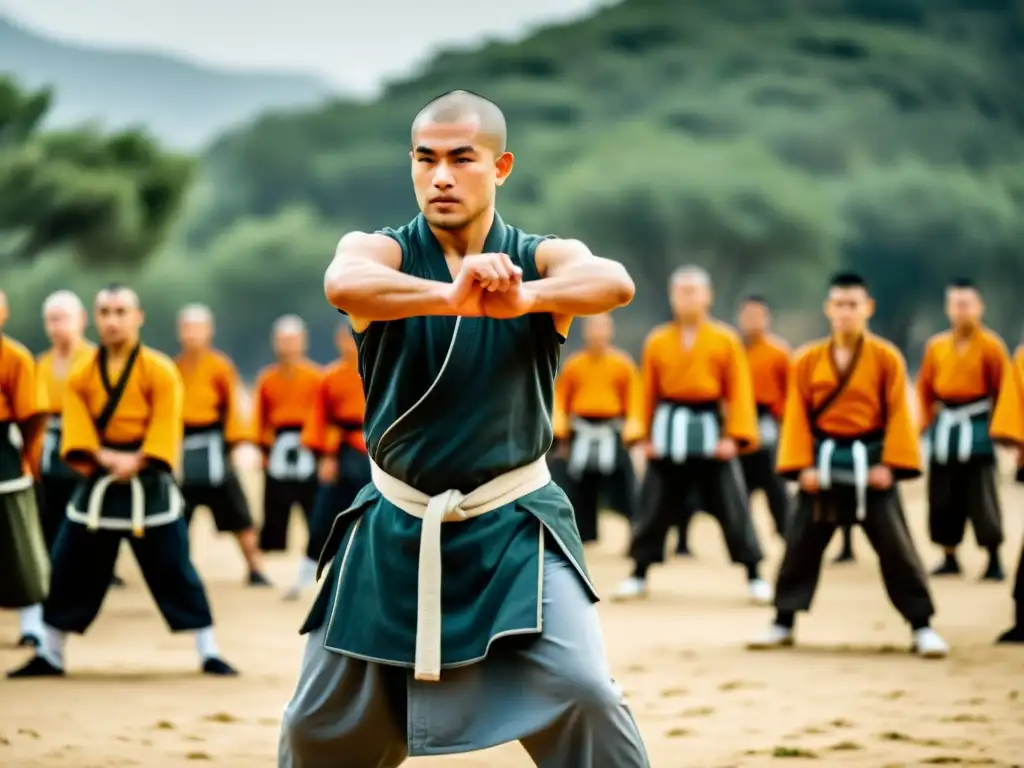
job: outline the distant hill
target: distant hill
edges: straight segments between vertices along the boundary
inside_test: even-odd
[[[0,72],[10,72],[27,87],[52,86],[58,95],[49,123],[56,125],[93,121],[115,129],[132,124],[144,124],[163,141],[180,149],[197,149],[223,131],[235,127],[270,109],[284,109],[317,103],[333,94],[331,86],[313,76],[264,71],[235,71],[203,66],[162,54],[104,49],[77,45],[42,36],[0,16]]]

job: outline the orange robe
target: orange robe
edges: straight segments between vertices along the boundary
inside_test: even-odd
[[[772,414],[777,420],[781,420],[784,412],[789,376],[791,352],[789,345],[783,340],[773,334],[767,334],[746,346],[753,385],[754,395],[758,411]]]
[[[365,401],[362,383],[356,361],[341,358],[330,365],[325,371],[301,435],[302,444],[318,455],[336,455],[342,445],[347,445],[365,453],[366,447],[362,427],[365,411]]]
[[[553,418],[554,435],[556,439],[567,439],[571,431],[571,417],[576,416],[586,419],[624,419],[622,438],[627,443],[642,439],[646,433],[644,395],[639,370],[628,353],[612,347],[600,356],[587,351],[578,352],[564,361],[555,382]]]
[[[1024,447],[1024,344],[1016,349],[1011,365],[1006,367],[999,396],[990,426],[990,433],[993,439],[999,442]],[[1024,458],[1024,451],[1020,454]]]
[[[33,466],[31,458],[38,453],[38,439],[41,435],[36,423],[39,412],[36,389],[36,368],[32,355],[24,346],[6,335],[0,335],[0,431],[0,460],[0,493],[9,493],[31,487],[33,480]],[[18,426],[18,440],[14,436],[11,426]]]
[[[697,327],[691,346],[684,347],[683,331],[677,323],[668,323],[653,329],[645,342],[642,359],[641,374],[644,393],[644,423],[649,435],[658,403],[669,402],[717,407],[723,418],[722,434],[733,439],[743,451],[756,449],[759,440],[756,410],[750,367],[739,336],[731,328],[717,321],[709,320]]]
[[[315,406],[324,374],[321,368],[310,360],[302,360],[287,372],[278,364],[269,365],[259,375],[255,389],[253,424],[257,443],[267,451],[273,445],[277,431],[284,429],[302,430],[309,413]]]
[[[65,478],[75,477],[74,473],[59,462],[61,432],[60,419],[67,380],[72,370],[84,359],[95,352],[96,346],[87,340],[82,340],[72,352],[65,364],[64,370],[60,370],[56,354],[52,348],[39,356],[36,363],[37,404],[40,412],[50,416],[47,426],[45,440],[40,442],[40,456],[36,458],[40,463],[42,475],[54,473]]]
[[[942,404],[955,406],[989,398],[997,398],[1006,370],[1010,364],[1008,350],[1000,337],[988,329],[980,329],[963,349],[958,349],[956,339],[950,330],[932,337],[927,343],[916,383],[919,406],[919,419],[922,429],[930,426]]]
[[[872,334],[865,334],[846,371],[840,375],[832,356],[831,339],[818,340],[801,348],[796,355],[789,387],[778,448],[777,472],[788,479],[797,479],[801,471],[817,465],[816,438],[820,436],[851,440],[877,435],[881,438],[881,463],[889,467],[897,479],[908,479],[921,475],[921,461],[919,440],[908,402],[906,364],[902,355],[894,345]]]
[[[239,378],[235,367],[229,358],[219,350],[207,349],[194,357],[179,355],[175,360],[184,384],[183,420],[186,430],[194,430],[219,425],[223,430],[225,442],[230,446],[251,440],[251,434],[239,404]]]

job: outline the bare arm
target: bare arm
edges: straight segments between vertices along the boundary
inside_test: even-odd
[[[624,267],[617,262],[595,256],[586,245],[576,240],[545,240],[538,245],[535,258],[541,279],[527,284],[533,298],[532,312],[553,314],[557,320],[603,313],[628,304],[633,298],[635,287],[633,281]]]
[[[400,272],[402,255],[398,243],[384,235],[353,232],[344,236],[339,243],[334,259],[326,271],[324,283],[326,297],[331,304],[349,315],[354,330],[361,333],[372,321],[387,321],[416,316],[453,314],[448,301],[451,285],[443,282],[421,279]]]

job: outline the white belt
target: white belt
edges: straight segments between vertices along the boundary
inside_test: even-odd
[[[992,401],[987,399],[959,407],[943,407],[936,416],[932,450],[936,463],[944,465],[949,462],[949,437],[953,427],[959,427],[957,454],[958,462],[965,463],[971,459],[973,438],[971,422],[973,418],[991,412]]]
[[[418,590],[415,665],[415,679],[435,682],[440,680],[442,619],[441,596],[442,580],[441,523],[467,520],[497,509],[547,485],[551,477],[544,457],[499,476],[466,494],[453,490],[430,496],[389,475],[371,460],[371,478],[377,489],[386,500],[403,511],[422,520],[418,572]]]
[[[85,526],[92,531],[98,531],[100,527],[104,499],[109,486],[117,480],[113,475],[105,475],[94,484],[91,490],[87,505]],[[146,514],[145,505],[145,493],[141,482],[136,475],[129,479],[131,498],[131,524],[133,536],[142,537],[145,531]]]
[[[819,488],[823,490],[831,489],[836,481],[844,485],[852,485],[855,489],[857,504],[856,517],[862,521],[866,518],[869,465],[867,446],[860,440],[854,441],[851,446],[853,465],[853,472],[841,470],[833,471],[832,462],[836,447],[834,439],[826,439],[820,445],[817,465]]]
[[[697,413],[686,407],[662,402],[656,408],[651,427],[652,446],[655,458],[670,458],[673,463],[681,464],[686,461],[690,452],[688,430],[691,419],[695,418],[703,421],[703,432],[704,444],[699,455],[705,457],[712,456],[719,438],[718,415],[710,410]]]
[[[571,476],[578,478],[587,468],[591,447],[596,444],[598,469],[604,474],[610,474],[614,471],[617,455],[620,424],[614,421],[599,424],[595,424],[581,418],[574,418],[570,427],[575,432],[569,458],[568,467]]]
[[[778,438],[778,424],[774,416],[769,413],[764,413],[759,416],[758,421],[759,433],[761,448],[769,448],[777,444]]]
[[[182,447],[182,452],[205,449],[208,453],[208,471],[210,484],[215,486],[223,483],[225,474],[224,442],[222,433],[215,428],[208,431],[194,433],[183,438]],[[181,465],[184,474],[184,460]],[[183,479],[187,482],[188,478],[183,475]]]

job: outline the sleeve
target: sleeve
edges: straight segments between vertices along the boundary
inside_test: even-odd
[[[574,376],[573,358],[569,358],[556,377],[554,387],[554,400],[552,418],[553,431],[555,439],[563,439],[568,437],[570,432],[570,420],[571,404]]]
[[[273,430],[268,422],[267,383],[267,373],[261,373],[258,379],[253,398],[253,412],[252,419],[253,435],[258,445],[264,449],[269,449],[273,442],[274,437]]]
[[[329,446],[330,438],[329,434],[328,411],[328,392],[327,381],[325,378],[320,384],[304,424],[301,436],[301,441],[303,445],[319,455],[325,455],[338,449],[337,442],[333,447]],[[340,441],[340,434],[334,436],[335,441]]]
[[[163,465],[172,472],[180,460],[184,426],[183,416],[184,398],[184,384],[180,373],[175,365],[169,360],[152,357],[147,360],[147,375],[151,376],[150,389],[150,409],[149,422],[141,450],[149,462]]]
[[[990,434],[994,441],[1020,446],[1024,445],[1024,355],[1018,353],[1020,361],[1004,367],[1003,377],[990,426]]]
[[[634,362],[630,359],[627,363],[626,422],[623,429],[623,439],[627,444],[643,439],[647,435],[649,423],[646,418],[644,389],[640,373]]]
[[[651,426],[655,409],[660,399],[659,376],[656,338],[653,334],[647,337],[642,353],[641,362],[641,381],[643,404],[642,418],[645,432],[649,433]]]
[[[737,442],[742,450],[746,451],[756,449],[759,439],[756,402],[748,357],[739,340],[735,338],[730,338],[729,360],[724,383],[724,398],[726,406],[724,433]]]
[[[986,347],[985,371],[987,391],[997,398],[1005,378],[1006,372],[1013,367],[1008,348],[1000,337],[993,334],[990,342]]]
[[[814,441],[808,414],[810,393],[805,388],[810,360],[810,353],[806,352],[793,362],[786,393],[786,397],[777,451],[776,472],[785,479],[797,480],[801,471],[815,466]]]
[[[71,375],[65,386],[61,415],[61,455],[67,463],[80,472],[87,473],[95,467],[101,447],[100,440],[92,416],[89,411],[87,397],[89,378],[84,375]]]
[[[918,423],[922,431],[928,428],[933,421],[936,402],[936,398],[933,386],[935,371],[934,355],[934,344],[928,344],[925,349],[921,365],[916,378],[916,392],[918,408]]]
[[[250,440],[251,436],[240,403],[240,380],[235,366],[229,360],[224,360],[219,372],[217,380],[224,404],[224,419],[225,441],[230,445],[236,445]]]
[[[786,397],[792,372],[792,360],[791,356],[787,350],[783,350],[779,356],[778,362],[776,366],[775,373],[777,379],[778,391],[784,394],[782,397],[773,407],[773,414],[777,420],[781,421],[784,415]]]
[[[37,415],[40,411],[37,404],[36,372],[35,360],[29,355],[19,356],[10,384],[10,403],[13,420],[20,424],[24,424]]]
[[[46,413],[52,413],[54,404],[51,402],[50,391],[48,384],[48,375],[46,372],[48,367],[43,358],[39,358],[35,364],[35,388],[36,406],[39,412]]]
[[[906,364],[899,352],[894,350],[882,360],[885,390],[887,421],[884,428],[882,463],[889,467],[897,480],[912,479],[921,476],[921,461],[919,432],[916,428],[910,405],[908,392],[909,386]]]

